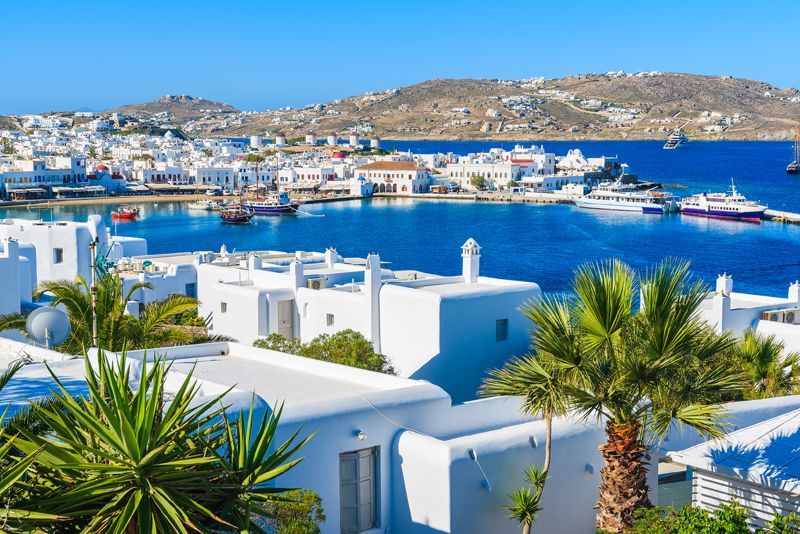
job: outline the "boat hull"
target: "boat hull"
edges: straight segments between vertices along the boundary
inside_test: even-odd
[[[760,223],[764,211],[752,211],[735,213],[710,210],[706,210],[690,208],[684,208],[680,211],[684,215],[727,220],[734,220],[746,222]]]
[[[581,208],[614,211],[620,211],[660,215],[671,211],[660,205],[633,205],[622,203],[596,202],[585,199],[575,199],[575,205]]]
[[[288,204],[270,205],[247,204],[247,207],[256,215],[286,215],[295,214],[299,207],[299,203],[286,203]]]
[[[138,213],[124,213],[112,212],[112,219],[121,220],[136,220],[138,216]]]

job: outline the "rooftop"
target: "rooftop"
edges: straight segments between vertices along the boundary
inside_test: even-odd
[[[743,479],[755,483],[793,493],[800,493],[800,410],[795,410],[776,417],[731,433],[717,440],[711,440],[687,449],[669,454],[673,460],[689,466]]]
[[[419,171],[424,170],[413,162],[403,161],[399,161],[395,162],[391,161],[377,161],[356,168],[359,170],[376,170],[399,171]]]

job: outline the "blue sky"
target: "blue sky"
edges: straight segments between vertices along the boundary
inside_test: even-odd
[[[343,2],[242,0],[234,2],[163,0],[84,2],[8,0],[0,9],[2,53],[0,57],[0,114],[86,108],[101,110],[132,102],[147,101],[164,94],[188,94],[226,102],[248,110],[322,102],[367,91],[400,86],[438,77],[521,78],[535,76],[552,77],[584,72],[659,70],[749,77],[782,86],[800,86],[800,66],[797,25],[800,18],[800,2],[740,0],[691,2],[611,1],[418,1],[352,0]]]

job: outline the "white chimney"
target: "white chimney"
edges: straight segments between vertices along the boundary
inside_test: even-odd
[[[719,276],[716,283],[716,292],[729,297],[732,291],[733,283],[732,278],[725,273]]]
[[[338,256],[335,248],[330,247],[325,250],[325,262],[327,267],[332,269],[335,265]]]
[[[262,267],[262,258],[259,254],[253,253],[248,257],[248,269],[251,271],[256,270],[260,270]]]
[[[462,273],[465,283],[476,283],[479,275],[480,265],[480,252],[481,248],[473,238],[469,238],[462,246]]]
[[[289,268],[289,274],[292,284],[295,289],[305,286],[305,281],[303,264],[298,261],[291,261]]]
[[[796,281],[790,285],[788,293],[788,300],[795,302],[800,303],[800,281]]]
[[[364,289],[367,300],[368,313],[370,318],[369,327],[369,331],[367,337],[373,344],[375,352],[380,353],[380,297],[382,270],[380,263],[380,257],[376,254],[369,254],[366,259],[364,275]]]

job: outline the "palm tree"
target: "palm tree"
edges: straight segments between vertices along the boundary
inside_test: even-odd
[[[197,307],[196,299],[181,295],[170,295],[166,299],[144,305],[137,318],[127,312],[127,305],[135,293],[142,289],[153,289],[150,283],[136,282],[126,290],[118,274],[107,274],[101,278],[97,286],[97,327],[99,348],[120,352],[123,348],[140,349],[186,343],[192,341],[192,335],[185,329],[177,327],[170,322],[176,317]],[[63,307],[70,319],[71,329],[69,337],[58,349],[66,353],[76,354],[93,345],[92,328],[92,307],[90,286],[82,277],[78,276],[74,281],[64,280],[46,282],[41,285],[35,296],[38,301],[45,293],[51,297],[50,305]],[[0,316],[0,331],[13,329],[25,332],[26,314],[18,313]]]
[[[634,315],[634,301],[637,294],[637,277],[627,264],[613,260],[581,266],[576,272],[573,283],[573,296],[532,306],[526,313],[538,321],[532,344],[537,355],[513,361],[489,378],[487,385],[500,376],[510,376],[533,389],[553,389],[539,397],[562,399],[557,406],[569,408],[579,415],[605,418],[607,441],[600,449],[606,464],[602,470],[597,520],[597,529],[618,532],[631,526],[636,508],[650,506],[646,476],[646,439],[663,439],[673,424],[690,426],[706,436],[719,436],[722,432],[722,409],[713,402],[741,388],[741,377],[717,361],[715,355],[733,346],[729,335],[717,336],[698,317],[697,309],[707,294],[702,283],[692,278],[687,262],[666,260],[640,277],[642,308]],[[542,371],[520,373],[520,361],[530,371],[538,364]],[[545,409],[546,405],[531,404],[526,409]]]
[[[509,502],[506,506],[510,513],[508,519],[516,519],[522,526],[522,534],[530,534],[533,524],[541,510],[540,502],[546,478],[546,474],[535,466],[529,466],[526,471],[526,481],[529,486],[521,486],[508,496]]]
[[[742,368],[747,378],[747,386],[744,391],[745,398],[755,399],[795,394],[800,387],[800,353],[792,352],[784,355],[784,344],[776,339],[773,335],[762,335],[749,328],[733,349],[733,355],[735,360]]]
[[[483,396],[522,396],[524,412],[534,417],[541,413],[545,424],[545,457],[541,469],[536,469],[538,484],[534,485],[536,491],[520,488],[510,497],[519,512],[529,511],[515,516],[530,531],[533,520],[540,510],[539,503],[549,471],[552,457],[552,426],[554,417],[566,415],[569,407],[569,399],[562,385],[573,379],[574,369],[556,365],[560,361],[576,362],[580,357],[576,327],[570,316],[570,307],[567,299],[546,297],[538,301],[529,303],[523,307],[523,314],[538,327],[532,332],[532,347],[536,353],[512,359],[502,368],[490,371],[479,392]],[[527,524],[524,518],[531,518]]]
[[[87,397],[75,397],[56,379],[58,408],[42,406],[34,409],[50,430],[40,435],[21,428],[15,447],[28,455],[37,453],[24,480],[25,505],[36,511],[45,510],[67,520],[52,531],[141,533],[207,531],[263,532],[251,519],[264,511],[263,504],[279,499],[282,489],[271,487],[274,478],[294,467],[302,458],[293,458],[311,437],[299,439],[299,430],[282,443],[276,442],[275,435],[281,411],[255,419],[253,407],[232,421],[226,418],[222,395],[200,400],[199,390],[190,373],[174,391],[166,392],[168,367],[162,360],[148,366],[144,357],[139,380],[134,382],[125,355],[112,361],[101,351],[94,366],[86,357]]]

